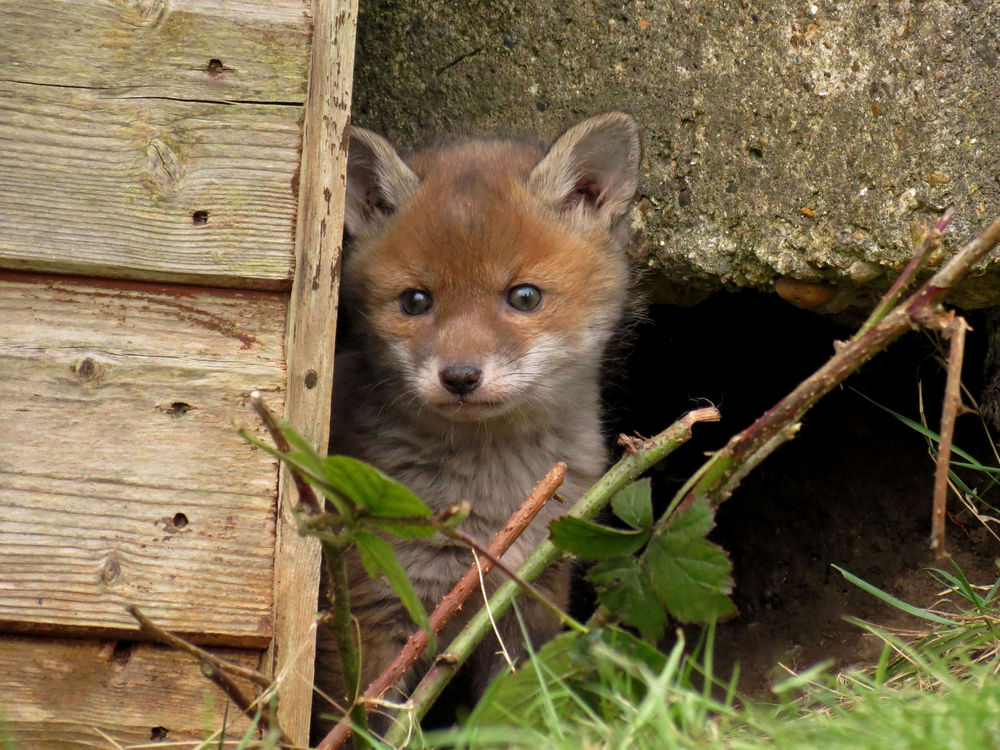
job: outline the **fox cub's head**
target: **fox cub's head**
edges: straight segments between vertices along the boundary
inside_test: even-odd
[[[385,139],[367,130],[353,127],[349,154],[345,226],[355,241],[344,268],[345,296],[366,322],[367,352],[378,359],[379,377],[401,381],[404,393],[397,403],[460,421],[478,421],[509,414],[549,413],[568,404],[581,385],[592,389],[603,352],[622,312],[629,279],[621,221],[637,188],[640,149],[637,123],[627,114],[612,112],[585,120],[564,133],[546,153],[515,143],[474,141],[444,149],[420,152],[405,163]]]

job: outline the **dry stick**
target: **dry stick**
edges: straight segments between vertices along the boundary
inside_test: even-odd
[[[505,564],[499,556],[495,555],[474,538],[459,529],[451,529],[439,526],[438,530],[442,534],[465,544],[488,561],[491,567],[495,567],[499,569],[510,579],[519,585],[522,590],[551,612],[564,624],[571,628],[586,633],[586,629],[538,591],[528,582],[521,578],[518,573]],[[488,571],[480,561],[477,571],[481,567],[483,576]]]
[[[260,724],[266,731],[273,724],[269,708],[265,705],[254,708],[254,700],[247,696],[229,675],[231,674],[250,680],[266,688],[271,686],[270,680],[259,672],[227,662],[159,626],[145,615],[137,606],[130,604],[125,606],[129,612],[140,624],[141,630],[155,637],[159,642],[192,655],[199,660],[202,674],[219,687],[240,710],[251,719],[260,713]],[[280,733],[282,741],[287,744],[291,742],[280,727],[274,724]]]
[[[260,417],[271,436],[278,451],[286,454],[292,451],[276,418],[265,405],[260,392],[255,390],[250,395],[250,404]],[[305,506],[311,514],[319,514],[323,512],[323,506],[318,500],[312,488],[298,472],[288,467],[297,490],[301,506]]]
[[[945,517],[951,450],[955,423],[961,403],[961,373],[964,355],[965,334],[968,328],[966,321],[952,312],[943,329],[944,336],[950,337],[950,343],[947,376],[940,430],[939,445],[935,475],[932,520],[931,547],[935,552],[936,560],[943,560],[947,555],[945,544]]]
[[[875,355],[916,325],[939,330],[944,323],[935,307],[961,278],[1000,241],[1000,219],[964,247],[906,300],[892,309],[862,335],[844,344],[829,361],[745,430],[730,439],[726,446],[715,454],[677,494],[666,512],[657,522],[657,530],[662,530],[671,523],[675,511],[697,498],[707,498],[715,508],[727,498],[748,469],[760,462],[763,451],[768,451],[795,435],[795,423],[820,399]]]
[[[267,689],[272,685],[270,679],[258,671],[225,661],[169,631],[163,629],[150,619],[136,605],[128,604],[125,609],[139,622],[142,631],[146,632],[155,637],[159,642],[190,654],[201,661],[210,663],[217,668],[253,682]]]
[[[245,715],[252,720],[259,714],[259,725],[266,732],[275,726],[282,744],[289,745],[294,744],[285,732],[272,720],[270,709],[267,705],[260,705],[254,708],[254,701],[244,694],[230,676],[215,665],[207,661],[202,661],[200,665],[202,674],[222,690]]]
[[[487,548],[492,558],[501,557],[555,493],[564,480],[567,468],[566,463],[558,462],[536,486],[529,496],[492,540]],[[405,675],[407,671],[418,659],[428,645],[428,636],[426,630],[421,629],[414,632],[391,664],[368,687],[363,696],[363,702],[367,707],[380,698]],[[431,614],[429,620],[432,631],[438,634],[453,616],[458,612],[478,585],[479,575],[477,567],[473,564]],[[345,716],[319,744],[315,750],[327,750],[341,746],[351,734],[351,726]],[[489,558],[481,563],[483,576],[492,569],[494,562]]]
[[[590,518],[606,505],[625,486],[690,438],[693,425],[698,422],[719,421],[719,412],[712,407],[691,411],[655,437],[640,442],[630,440],[626,454],[589,489],[569,511],[568,516],[583,519]],[[475,614],[448,647],[448,652],[437,659],[411,695],[412,715],[417,719],[421,718],[456,672],[491,629],[490,612],[497,618],[505,614],[521,591],[516,582],[508,580],[495,591],[488,603]],[[546,539],[531,553],[517,571],[525,581],[533,581],[551,564],[562,557],[563,553]],[[397,721],[386,736],[387,744],[398,747],[405,741],[409,729],[403,721]]]

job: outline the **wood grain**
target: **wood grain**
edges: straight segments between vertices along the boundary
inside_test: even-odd
[[[121,602],[128,598],[162,626],[203,643],[265,646],[272,633],[275,462],[236,435],[232,421],[243,420],[260,429],[244,401],[253,388],[272,393],[271,400],[281,402],[284,382],[283,353],[284,295],[129,284],[72,283],[53,278],[0,274],[0,629],[35,632],[48,628],[59,632],[124,633],[136,628]]]
[[[15,747],[36,750],[81,750],[113,747],[98,731],[102,731],[122,745],[146,743],[155,738],[182,743],[170,747],[195,748],[206,735],[225,726],[228,737],[239,737],[249,728],[249,721],[230,705],[227,714],[226,697],[200,673],[197,660],[158,645],[126,642],[58,640],[0,636],[0,706]],[[246,667],[255,668],[260,654],[255,651],[219,650],[217,655]],[[253,688],[240,681],[248,693],[253,694]]]
[[[313,5],[315,25],[303,140],[300,196],[296,237],[296,269],[290,304],[287,336],[288,390],[284,416],[315,446],[325,453],[330,429],[329,419],[340,264],[349,121],[357,18],[357,0],[316,0]],[[283,470],[279,490],[280,519],[275,573],[276,625],[275,648],[271,655],[277,674],[284,674],[278,720],[294,741],[307,742],[311,709],[315,642],[315,618],[319,580],[319,551],[314,539],[305,539],[296,534],[290,516],[297,499],[293,482]]]
[[[301,0],[270,0],[263,2],[228,0],[125,0],[94,2],[61,0],[4,0],[0,39],[0,80],[103,90],[117,97],[152,97],[204,101],[304,102],[311,27],[307,4]]]
[[[246,288],[287,289],[291,284],[296,203],[294,192],[300,144],[300,106],[241,105],[134,98],[114,98],[101,91],[0,82],[0,268]]]

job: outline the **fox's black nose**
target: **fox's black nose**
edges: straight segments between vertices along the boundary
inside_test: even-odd
[[[481,382],[482,372],[476,365],[469,363],[456,363],[448,366],[440,370],[439,377],[442,384],[449,392],[459,396],[464,396],[475,390]]]

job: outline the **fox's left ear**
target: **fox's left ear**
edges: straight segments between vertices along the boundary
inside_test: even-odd
[[[638,124],[632,116],[621,112],[609,112],[580,122],[561,135],[531,172],[527,185],[551,204],[563,210],[582,206],[583,210],[604,222],[612,223],[625,213],[638,187],[638,175],[641,153]]]

